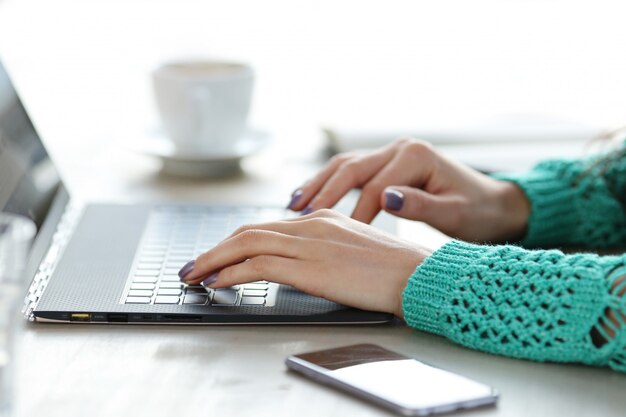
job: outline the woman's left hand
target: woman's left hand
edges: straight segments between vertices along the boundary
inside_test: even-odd
[[[376,228],[327,209],[323,209],[302,217],[274,222],[241,227],[229,237],[181,269],[181,280],[189,284],[198,285],[201,281],[213,289],[262,280],[290,285],[304,292],[346,305],[367,310],[388,312],[402,318],[402,294],[409,277],[432,251],[383,232]]]

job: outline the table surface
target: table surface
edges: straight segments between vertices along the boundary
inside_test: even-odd
[[[610,370],[575,365],[545,364],[494,356],[460,347],[441,337],[414,330],[398,321],[384,325],[358,326],[223,326],[53,325],[25,323],[21,336],[17,390],[17,416],[61,417],[138,415],[155,417],[176,415],[277,416],[382,416],[390,413],[287,372],[284,359],[295,353],[357,343],[374,343],[492,385],[501,392],[498,406],[459,414],[484,416],[622,416],[626,407],[626,376]],[[266,127],[273,137],[272,145],[244,161],[242,174],[224,179],[181,179],[160,173],[161,161],[129,148],[146,138],[154,125],[153,108],[145,81],[148,67],[158,58],[159,47],[171,54],[175,43],[151,44],[148,34],[161,35],[155,28],[134,40],[129,49],[114,50],[124,42],[101,30],[114,15],[115,6],[98,6],[102,17],[83,15],[84,19],[58,26],[52,18],[53,8],[40,2],[38,14],[9,0],[6,9],[12,18],[0,15],[0,35],[3,59],[11,72],[72,194],[84,200],[137,202],[179,200],[286,205],[290,192],[316,171],[325,160],[317,120],[305,116],[311,108],[292,110],[293,104],[278,97],[270,99],[272,88],[287,91],[279,81],[294,82],[281,65],[274,63],[278,76],[271,78],[272,60],[263,61],[266,78],[259,88],[253,122]],[[546,156],[581,153],[581,143],[507,144],[447,147],[442,151],[478,166],[499,169],[521,169]],[[446,239],[424,225],[401,222],[397,228],[403,237],[439,244]],[[121,2],[119,7],[130,8],[117,32],[147,24],[142,18],[142,7]],[[32,26],[52,28],[47,39],[29,35]],[[127,62],[124,67],[110,60],[118,51]],[[76,37],[73,24],[84,30]],[[21,42],[9,42],[17,32]],[[86,11],[77,1],[71,6]],[[297,92],[287,94],[287,100],[297,96]],[[180,36],[192,36],[190,29]],[[94,34],[85,29],[94,25]]]
[[[180,326],[76,325],[25,324],[21,342],[18,378],[18,415],[24,417],[44,415],[52,417],[131,415],[162,416],[181,415],[205,415],[216,411],[229,416],[249,415],[268,416],[378,416],[390,413],[287,372],[283,360],[290,354],[357,343],[374,343],[492,385],[501,392],[498,407],[471,411],[472,415],[505,416],[614,416],[623,415],[625,404],[626,377],[610,370],[573,365],[543,364],[494,356],[460,347],[443,338],[414,330],[399,322],[386,325],[358,326],[227,326],[205,327]],[[106,200],[143,201],[177,199],[226,202],[283,204],[291,189],[313,172],[322,160],[320,142],[310,147],[308,159],[293,153],[277,139],[275,144],[245,162],[243,175],[219,180],[185,180],[158,173],[159,162],[117,147],[103,147],[103,153],[87,161],[71,141],[51,144],[66,165],[68,182],[85,200]],[[428,241],[436,246],[446,239],[425,225],[402,222],[397,227],[404,238]],[[498,154],[493,148],[484,146],[465,150],[464,155],[474,152],[483,156]],[[535,149],[535,157],[541,157],[542,146]],[[514,149],[514,144],[503,148]]]

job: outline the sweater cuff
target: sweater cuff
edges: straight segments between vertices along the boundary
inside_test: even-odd
[[[531,203],[531,210],[526,235],[520,244],[526,247],[532,247],[549,246],[569,242],[571,234],[580,221],[577,210],[574,204],[578,197],[577,192],[566,179],[561,178],[552,171],[536,168],[531,171],[523,173],[501,173],[492,176],[497,179],[513,182],[521,188]]]
[[[403,299],[402,303],[404,318],[407,324],[415,328],[437,334],[444,335],[446,326],[445,319],[446,313],[449,309],[451,296],[455,293],[459,277],[463,275],[463,266],[473,262],[488,250],[489,246],[481,246],[453,240],[434,252],[418,267],[409,279],[403,294]]]

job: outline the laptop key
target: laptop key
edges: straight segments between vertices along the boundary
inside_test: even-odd
[[[131,285],[131,290],[152,290],[155,288],[155,284],[151,283],[134,283],[132,284]]]
[[[151,290],[130,290],[128,294],[129,297],[150,297],[153,295],[153,291]]]
[[[163,282],[163,281],[159,284],[159,288],[176,289],[181,289],[183,286],[179,279],[178,282]]]
[[[182,294],[182,290],[180,288],[176,289],[166,289],[160,288],[157,293],[157,295],[161,296],[162,295],[172,295],[179,296]]]
[[[171,254],[173,255],[168,256],[168,261],[173,261],[182,263],[183,265],[193,258],[186,255],[175,255]]]
[[[266,289],[269,287],[269,283],[265,282],[256,282],[254,283],[250,283],[244,284],[244,288],[247,289]]]
[[[263,297],[251,297],[243,296],[241,300],[241,305],[264,305],[265,303],[265,298]]]
[[[165,275],[161,277],[161,282],[173,282],[180,283],[180,277],[177,275]]]
[[[189,294],[184,297],[183,305],[184,304],[188,304],[203,305],[207,303],[208,299],[208,294]]]
[[[157,296],[155,299],[155,304],[178,304],[180,300],[181,299],[177,296]]]
[[[228,289],[220,289],[215,291],[215,293],[211,305],[234,305],[237,300],[237,296],[238,292],[236,290]]]
[[[157,282],[157,278],[155,277],[145,277],[139,276],[141,277],[134,277],[133,282],[136,283],[155,283]]]
[[[137,270],[157,270],[157,271],[161,269],[161,264],[159,263],[141,263],[137,266]]]
[[[151,298],[149,297],[127,297],[126,300],[126,304],[149,304],[151,300]]]
[[[195,248],[195,242],[189,244],[182,242],[173,242],[171,249],[170,248],[171,253],[186,253],[193,252]]]
[[[207,294],[207,290],[203,287],[199,286],[188,286],[187,288],[186,286],[185,293],[188,294]]]
[[[180,249],[174,248],[170,250],[170,253],[172,257],[176,257],[176,259],[179,259],[183,257],[189,257],[193,255],[194,251],[193,249]]]
[[[243,294],[243,296],[254,297],[265,297],[267,293],[267,291],[263,289],[264,290],[258,289],[251,289],[245,288]]]
[[[157,270],[139,270],[135,271],[135,276],[138,277],[155,277],[159,275],[159,269],[155,269]]]

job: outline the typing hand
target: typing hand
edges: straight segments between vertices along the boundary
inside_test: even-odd
[[[514,184],[493,179],[461,164],[444,157],[427,142],[414,139],[400,139],[380,149],[363,155],[347,153],[335,156],[316,176],[294,192],[289,208],[305,214],[319,209],[332,207],[352,188],[363,188],[360,197],[351,217],[369,224],[381,210],[409,219],[423,221],[453,237],[471,241],[507,241],[521,238],[525,232],[530,206],[523,192]]]
[[[354,220],[330,210],[319,210],[314,213],[294,219],[241,227],[229,237],[216,246],[185,266],[180,273],[182,281],[194,285],[202,282],[212,288],[221,288],[243,283],[265,280],[290,285],[304,292],[350,306],[373,311],[390,312],[402,318],[402,293],[413,271],[432,251],[387,234],[373,227]]]

